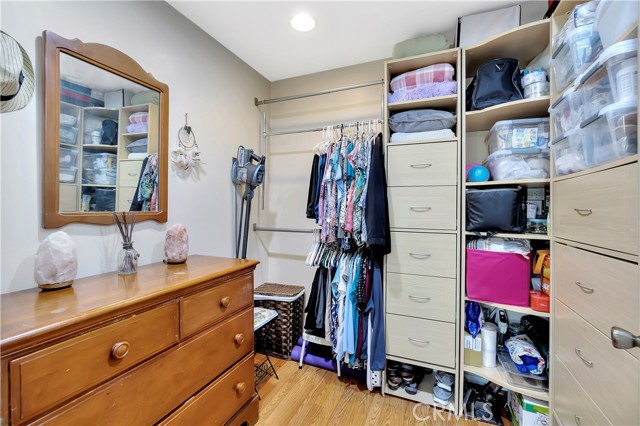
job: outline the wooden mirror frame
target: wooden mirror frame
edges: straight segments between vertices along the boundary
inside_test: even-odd
[[[112,212],[60,212],[59,199],[60,188],[59,177],[60,131],[60,54],[64,53],[109,72],[146,87],[159,93],[159,106],[158,151],[159,157],[158,186],[158,212],[136,212],[136,222],[151,220],[163,223],[167,222],[168,194],[168,86],[156,80],[151,74],[146,72],[136,61],[122,52],[109,46],[95,43],[84,43],[78,39],[68,40],[50,31],[43,31],[44,45],[44,108],[43,197],[43,228],[56,228],[72,223],[111,225],[114,221]]]

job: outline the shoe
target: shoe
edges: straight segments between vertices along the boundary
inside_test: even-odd
[[[405,382],[404,391],[411,395],[416,395],[418,391],[418,383],[414,381],[414,382],[407,384]]]
[[[451,391],[446,390],[439,386],[434,386],[433,393],[434,393],[433,398],[434,402],[435,402],[444,406],[448,405],[449,401],[449,400],[453,394]]]
[[[454,378],[453,374],[441,371],[436,371],[435,376],[437,386],[449,392],[451,392],[453,388]]]
[[[387,384],[390,390],[394,390],[394,391],[399,389],[403,382],[402,378],[398,376],[389,374],[387,377]]]
[[[387,364],[387,370],[388,374],[392,374],[397,376],[399,374],[400,364],[400,363],[393,361],[388,361]]]

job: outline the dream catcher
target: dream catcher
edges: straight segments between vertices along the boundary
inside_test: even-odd
[[[195,164],[200,162],[200,152],[197,144],[195,135],[192,129],[188,124],[188,114],[185,113],[185,125],[178,130],[178,147],[171,151],[171,159],[175,167],[184,170],[190,170]]]

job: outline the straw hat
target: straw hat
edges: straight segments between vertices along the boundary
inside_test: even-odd
[[[0,113],[8,112],[18,110],[26,106],[29,102],[33,94],[35,84],[33,67],[27,53],[17,41],[3,31],[0,31],[0,86],[1,90],[0,107]]]

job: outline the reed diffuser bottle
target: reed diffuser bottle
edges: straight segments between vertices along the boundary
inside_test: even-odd
[[[113,214],[117,225],[123,238],[122,249],[118,254],[118,275],[127,275],[137,273],[137,260],[140,254],[133,248],[132,233],[135,221],[135,213],[132,213],[129,221],[127,221],[126,212],[121,212],[122,221],[118,216],[115,212]]]

